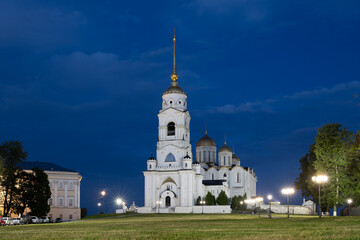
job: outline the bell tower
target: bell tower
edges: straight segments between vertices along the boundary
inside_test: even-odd
[[[192,155],[190,141],[190,115],[187,109],[187,95],[180,87],[178,83],[178,77],[176,69],[176,50],[175,46],[176,42],[176,37],[174,32],[173,43],[173,65],[171,79],[171,86],[166,89],[162,96],[162,108],[158,115],[159,122],[158,133],[157,154],[157,158],[159,170],[171,167],[177,167],[181,168],[183,159],[187,156],[192,159]]]

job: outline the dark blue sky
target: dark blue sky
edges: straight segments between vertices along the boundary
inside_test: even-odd
[[[290,1],[286,0],[268,1],[249,0],[139,1],[30,1],[1,0],[0,8],[0,141],[21,140],[28,154],[28,160],[48,161],[77,170],[83,175],[81,198],[81,205],[95,213],[100,190],[108,189],[107,205],[110,212],[114,196],[121,196],[128,202],[135,200],[138,206],[143,204],[143,171],[151,151],[155,153],[157,137],[157,114],[161,106],[161,95],[170,84],[173,27],[177,29],[177,56],[179,83],[188,96],[188,105],[191,116],[191,138],[194,152],[197,140],[204,134],[204,125],[206,121],[209,134],[221,148],[225,133],[229,144],[233,144],[243,166],[253,167],[259,179],[257,189],[259,195],[272,194],[281,201],[280,188],[292,184],[298,174],[298,159],[305,154],[316,133],[316,129],[327,123],[338,122],[353,130],[360,130],[360,1]]]

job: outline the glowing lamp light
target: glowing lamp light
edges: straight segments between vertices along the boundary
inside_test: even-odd
[[[256,197],[255,200],[257,202],[262,202],[263,201],[263,197]]]
[[[106,193],[103,189],[103,191],[101,191],[101,195],[104,196],[106,195]]]
[[[320,184],[320,183],[324,183],[328,181],[328,176],[324,175],[317,175],[319,176],[314,176],[312,177],[312,181],[313,181]]]
[[[96,204],[100,207],[101,205],[101,203]]]
[[[281,192],[283,193],[281,194],[287,195],[294,194],[295,191],[294,188],[283,188]]]
[[[347,202],[349,204],[353,203],[352,202],[352,199],[348,199]]]
[[[120,205],[122,202],[123,201],[119,198],[118,197],[115,201],[117,205]]]
[[[272,200],[272,195],[270,193],[267,197],[268,200]]]

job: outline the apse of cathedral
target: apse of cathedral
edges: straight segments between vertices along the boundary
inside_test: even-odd
[[[145,179],[145,202],[144,212],[151,212],[168,209],[172,209],[176,212],[193,212],[197,197],[204,198],[209,191],[216,197],[223,190],[229,198],[237,195],[245,195],[249,198],[256,195],[256,188],[257,178],[254,172],[251,168],[241,166],[240,160],[233,151],[227,144],[226,139],[223,146],[217,151],[217,147],[215,142],[205,130],[205,135],[197,142],[195,156],[193,156],[190,140],[190,114],[187,108],[187,95],[179,85],[176,64],[176,37],[174,33],[173,42],[173,67],[171,77],[171,84],[165,91],[162,96],[162,107],[158,114],[158,139],[155,159],[152,155],[147,161],[147,170],[143,171]]]

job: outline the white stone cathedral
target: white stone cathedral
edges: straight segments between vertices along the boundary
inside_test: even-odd
[[[216,198],[223,189],[229,198],[238,195],[245,195],[250,198],[256,195],[256,186],[257,178],[252,168],[245,168],[240,165],[240,160],[226,144],[219,149],[218,158],[217,162],[216,153],[217,150],[215,141],[208,136],[206,131],[204,136],[199,140],[196,147],[196,161],[194,161],[190,139],[190,114],[187,108],[187,96],[183,90],[178,86],[178,76],[176,70],[176,64],[175,45],[176,39],[174,34],[173,71],[171,78],[171,86],[162,94],[162,108],[157,116],[159,120],[157,150],[156,151],[156,159],[151,156],[147,161],[147,170],[143,172],[145,179],[145,206],[139,209],[140,212],[183,212],[192,213],[198,197],[205,198],[207,192],[211,192]]]

